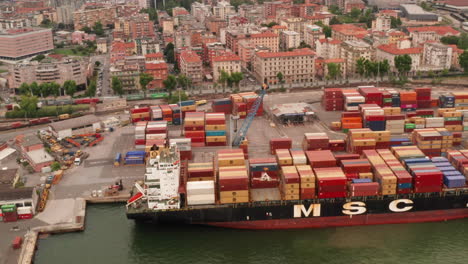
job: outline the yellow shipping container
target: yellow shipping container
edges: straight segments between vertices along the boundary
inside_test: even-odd
[[[217,124],[219,125],[205,125],[205,130],[226,130],[226,125],[224,124],[220,125],[222,124]]]
[[[198,178],[191,177],[193,178],[188,178],[187,181],[210,181],[214,180],[214,177],[196,177]]]
[[[225,142],[227,141],[227,137],[225,136],[206,136],[206,142]]]
[[[373,180],[374,176],[373,178],[373,173],[359,173],[359,178],[362,179],[369,179]]]
[[[315,182],[302,182],[301,180],[300,188],[315,188]]]
[[[248,197],[249,195],[249,191],[247,190],[235,190],[231,191],[220,191],[220,197],[221,199],[225,198],[240,197]]]
[[[240,203],[248,203],[249,201],[249,197],[228,197],[224,198],[220,198],[220,203],[223,204]]]
[[[300,195],[298,194],[285,194],[283,197],[284,200],[300,200]]]

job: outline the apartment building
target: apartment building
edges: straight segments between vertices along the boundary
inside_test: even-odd
[[[73,12],[73,22],[75,30],[81,30],[84,26],[90,27],[94,26],[95,23],[99,21],[105,26],[110,24],[114,24],[114,20],[118,17],[117,12],[116,6],[91,5],[87,5],[81,9]]]
[[[460,32],[456,30],[449,26],[425,26],[421,27],[409,27],[407,28],[409,35],[412,40],[412,45],[417,46],[425,42],[430,41],[440,41],[441,38],[445,36],[460,36]]]
[[[189,50],[183,50],[180,54],[180,68],[181,74],[183,74],[189,78],[194,84],[199,83],[201,83],[203,78],[202,61],[200,57],[195,51]]]
[[[194,18],[199,22],[204,23],[206,19],[212,15],[211,8],[211,6],[203,4],[204,3],[194,2],[193,2],[191,6],[191,13]]]
[[[280,35],[280,46],[281,50],[285,51],[291,49],[298,48],[301,42],[300,34],[298,32],[292,31],[283,31]]]
[[[343,41],[352,41],[359,40],[363,38],[368,34],[367,30],[361,27],[351,24],[337,24],[335,25],[331,25],[332,33],[332,38],[335,39]]]
[[[315,42],[317,57],[320,57],[324,59],[328,59],[339,58],[341,55],[341,45],[342,41],[330,38],[322,38],[324,39],[319,39]]]
[[[54,48],[53,41],[52,30],[43,28],[21,28],[19,29],[12,29],[0,32],[0,60],[20,60],[40,54],[46,53]]]
[[[273,51],[273,52],[277,52],[279,49],[279,35],[272,32],[264,32],[260,33],[250,34],[241,33],[233,31],[226,31],[226,47],[232,51],[237,54],[238,52],[238,42],[241,40],[247,40],[251,41],[254,45],[259,46],[263,46],[267,47]]]
[[[88,34],[82,31],[74,31],[71,35],[73,45],[74,44],[79,44],[79,45],[83,44],[84,41],[95,41],[96,39],[96,35],[94,34]]]
[[[313,48],[315,48],[316,42],[317,40],[326,38],[325,37],[325,33],[324,35],[323,31],[322,27],[321,27],[317,25],[306,25],[304,29],[304,42],[309,45]]]
[[[20,87],[22,83],[29,83],[36,82],[39,84],[44,83],[55,82],[61,85],[63,85],[65,81],[70,80],[75,81],[77,85],[82,85],[86,84],[86,77],[88,62],[83,59],[76,59],[66,58],[59,60],[55,60],[51,58],[47,58],[41,62],[34,61],[15,64],[10,66],[9,89],[16,89]]]
[[[237,72],[241,72],[241,61],[240,57],[230,52],[224,52],[223,54],[213,57],[212,62],[213,76],[213,80],[215,81],[219,80],[222,71],[224,71],[230,74],[230,73]]]
[[[450,69],[452,62],[453,54],[453,50],[451,46],[435,42],[427,42],[423,44],[422,63],[423,67],[428,67],[433,70],[437,70]]]
[[[314,51],[307,49],[297,49],[293,51],[283,52],[257,52],[254,57],[253,62],[253,71],[255,76],[260,83],[265,81],[269,84],[275,84],[279,82],[277,75],[280,71],[283,74],[285,83],[294,83],[311,82],[314,78],[315,57],[316,55]]]
[[[391,29],[391,17],[389,16],[377,16],[375,20],[372,21],[372,29],[376,31],[386,31]]]
[[[164,88],[163,83],[163,81],[167,79],[168,75],[168,67],[167,63],[163,60],[155,60],[153,61],[147,61],[145,65],[146,74],[147,73],[153,76],[154,80],[153,80],[148,88],[157,89],[159,89]]]
[[[225,1],[219,1],[216,6],[213,7],[213,16],[218,17],[222,19],[227,19],[229,15],[237,13],[235,11],[235,10],[234,6],[230,5],[230,3]]]
[[[136,54],[137,51],[135,42],[128,42],[114,41],[112,44],[110,52],[110,58],[111,63],[114,63],[120,60],[122,60],[126,58],[124,57],[130,56]]]
[[[392,44],[382,45],[377,47],[376,54],[376,59],[379,61],[386,59],[388,60],[392,71],[396,71],[394,60],[396,56],[403,55],[408,55],[412,58],[411,72],[415,73],[414,72],[418,71],[421,64],[421,55],[424,48],[418,47],[399,49],[396,45]]]
[[[356,61],[361,58],[364,58],[370,60],[374,59],[374,50],[372,46],[367,43],[363,41],[357,40],[351,41],[347,40],[349,41],[344,41],[341,45],[341,56],[339,57],[345,60],[346,67],[346,71],[349,76],[357,76],[356,69]]]

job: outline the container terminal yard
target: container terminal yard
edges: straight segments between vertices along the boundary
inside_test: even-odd
[[[225,99],[207,100],[206,104],[197,105],[195,101],[185,101],[173,106],[161,100],[132,104],[126,110],[88,116],[1,132],[0,137],[7,146],[26,158],[30,154],[28,141],[15,138],[20,133],[46,148],[53,160],[60,161],[60,172],[42,169],[52,164],[38,165],[36,171],[21,170],[24,186],[41,190],[31,197],[19,194],[13,205],[2,200],[2,215],[1,232],[6,235],[0,244],[0,255],[6,263],[29,263],[33,258],[37,234],[83,230],[86,202],[127,202],[127,217],[155,220],[155,208],[165,209],[190,208],[206,213],[204,221],[211,213],[202,209],[216,208],[214,226],[242,228],[270,228],[268,221],[254,226],[245,225],[246,216],[268,220],[277,219],[277,214],[284,214],[282,207],[271,208],[270,215],[261,210],[262,217],[252,209],[246,215],[242,208],[247,204],[258,207],[260,203],[277,201],[280,206],[301,205],[280,218],[295,218],[294,214],[317,215],[315,204],[323,202],[322,217],[337,217],[336,213],[345,210],[352,215],[387,213],[375,199],[394,204],[393,213],[411,207],[399,200],[411,198],[415,207],[414,214],[398,222],[436,221],[466,217],[467,194],[465,161],[468,157],[465,147],[468,125],[464,120],[468,102],[468,96],[462,89],[417,87],[408,91],[396,88],[350,87],[343,88],[283,93],[267,92],[247,129],[242,131],[258,95],[252,92],[235,95],[227,95]],[[171,142],[177,147],[178,172],[172,186],[164,191],[143,181],[151,179],[151,167],[163,162]],[[425,212],[433,210],[424,199],[431,199],[441,214],[448,209],[453,210],[451,215],[432,218]],[[364,202],[368,204],[350,204],[348,208],[326,208],[337,202]],[[334,226],[327,223],[309,223],[296,226],[300,228]],[[337,183],[324,188],[328,175],[338,176]],[[237,219],[222,219],[223,214],[234,208]],[[231,144],[239,135],[234,130],[247,132],[236,147]],[[187,223],[185,216],[181,218],[169,216],[165,218]],[[2,160],[2,165],[15,164],[16,159]],[[287,228],[290,223],[278,221],[278,228]],[[17,199],[31,199],[18,205]],[[173,201],[174,193],[183,195]],[[361,224],[358,217],[354,224]],[[193,221],[196,225],[206,223]],[[242,222],[240,226],[231,223]]]

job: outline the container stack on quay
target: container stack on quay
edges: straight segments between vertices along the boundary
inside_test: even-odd
[[[146,130],[147,122],[145,121],[140,121],[135,124],[135,149],[145,149],[146,143]]]
[[[196,105],[194,100],[186,100],[188,101],[183,101],[179,103],[177,104],[179,104],[182,118],[184,118],[185,120],[186,113],[192,112],[196,112]]]
[[[431,95],[431,88],[426,88],[420,87],[414,89],[416,93],[417,107],[418,108],[431,108],[432,104],[430,103],[432,102]]]
[[[252,92],[243,92],[245,93],[233,94],[230,95],[230,99],[232,103],[232,113],[233,115],[237,115],[242,119],[246,117],[249,112],[252,108],[258,96],[256,93]],[[256,115],[257,116],[262,116],[263,114],[263,105],[261,104],[258,109]]]
[[[146,126],[146,140],[145,151],[149,152],[150,149],[155,145],[159,147],[163,147],[165,146],[168,135],[168,125],[167,121],[149,121]]]
[[[5,222],[15,222],[19,219],[16,205],[12,204],[6,204],[8,205],[3,205],[0,207],[1,213],[0,219],[1,217],[2,219],[2,221]]]
[[[417,95],[415,91],[400,91],[400,106],[402,110],[408,112],[415,111],[417,107]]]
[[[162,111],[159,105],[152,105],[154,106],[150,106],[150,112],[151,120],[154,121],[161,121],[163,120],[163,116]]]
[[[212,112],[219,112],[227,114],[231,114],[233,110],[233,102],[228,98],[224,98],[222,99],[217,99],[213,100],[212,105]]]
[[[172,124],[175,125],[181,125],[182,118],[181,107],[179,105],[175,104],[170,104],[169,107],[171,108],[172,112]]]
[[[180,153],[180,156],[181,160],[192,160],[192,152],[191,139],[189,138],[176,138],[172,139],[169,139],[169,143],[171,144],[175,144]]]
[[[359,109],[359,105],[365,103],[365,98],[355,89],[344,89],[342,90],[344,101],[344,105],[343,109],[346,111],[356,111]]]
[[[440,103],[439,102],[440,107],[447,108],[455,108],[458,110],[468,110],[468,92],[450,92],[452,93],[440,95],[439,99]]]
[[[391,134],[400,134],[404,133],[405,125],[405,115],[401,115],[401,108],[397,107],[386,107],[382,108],[384,110],[385,120],[385,130],[390,131]]]
[[[124,160],[124,164],[127,165],[144,165],[145,163],[146,153],[143,149],[143,151],[130,151],[126,153]]]
[[[283,200],[299,200],[300,198],[300,179],[299,175],[295,166],[282,166],[281,169],[281,179],[280,188]]]
[[[134,108],[130,110],[131,115],[131,119],[132,123],[135,123],[141,121],[148,121],[151,119],[150,116],[150,108],[148,107],[140,107],[138,108]]]
[[[385,130],[385,118],[384,111],[379,105],[375,104],[363,104],[359,106],[364,123],[363,124],[365,128],[369,128],[374,131],[381,131]]]
[[[205,112],[186,112],[184,122],[184,134],[186,138],[190,138],[191,140],[192,147],[201,147],[205,146]]]
[[[277,149],[288,149],[292,148],[292,139],[288,138],[271,138],[269,143],[270,147],[270,154],[275,155]]]
[[[168,123],[168,124],[172,124],[173,117],[172,116],[172,110],[170,106],[168,105],[160,105],[160,106],[162,113],[162,119]]]
[[[324,93],[321,102],[323,108],[327,111],[343,111],[344,101],[343,93],[341,88],[328,88],[324,90]]]
[[[249,159],[249,172],[250,186],[252,189],[265,188],[274,188],[278,187],[280,176],[280,169],[277,162],[275,158],[257,158],[253,159]]]
[[[288,149],[277,149],[276,152],[276,159],[279,165],[282,166],[291,166],[293,165],[293,161],[290,153]]]
[[[223,150],[218,150],[217,153],[218,180],[219,194],[219,200],[221,204],[242,203],[249,202],[250,193],[249,192],[249,177],[245,161],[244,153],[238,149],[225,149]]]
[[[304,151],[317,150],[322,150],[329,149],[330,145],[330,140],[328,136],[328,134],[320,132],[321,133],[304,133],[304,137],[302,143],[302,147]]]
[[[205,113],[205,128],[206,142],[206,146],[226,146],[227,144],[226,122],[226,118],[224,113]]]

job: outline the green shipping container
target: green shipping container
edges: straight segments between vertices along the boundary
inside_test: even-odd
[[[466,126],[464,127],[463,128],[464,131],[468,131],[468,126]]]
[[[407,123],[406,125],[405,123],[405,128],[408,129],[415,129],[416,127],[416,125],[412,123]]]
[[[385,103],[391,103],[392,102],[392,98],[384,98],[383,101]]]
[[[16,205],[2,205],[1,208],[2,212],[15,212],[16,210]]]
[[[150,94],[149,98],[150,97],[152,99],[160,99],[164,98],[168,96],[168,93],[153,93],[155,94]]]
[[[461,121],[462,119],[462,117],[447,117],[443,119],[446,121]]]
[[[349,129],[343,129],[342,132],[347,133],[348,133]]]

